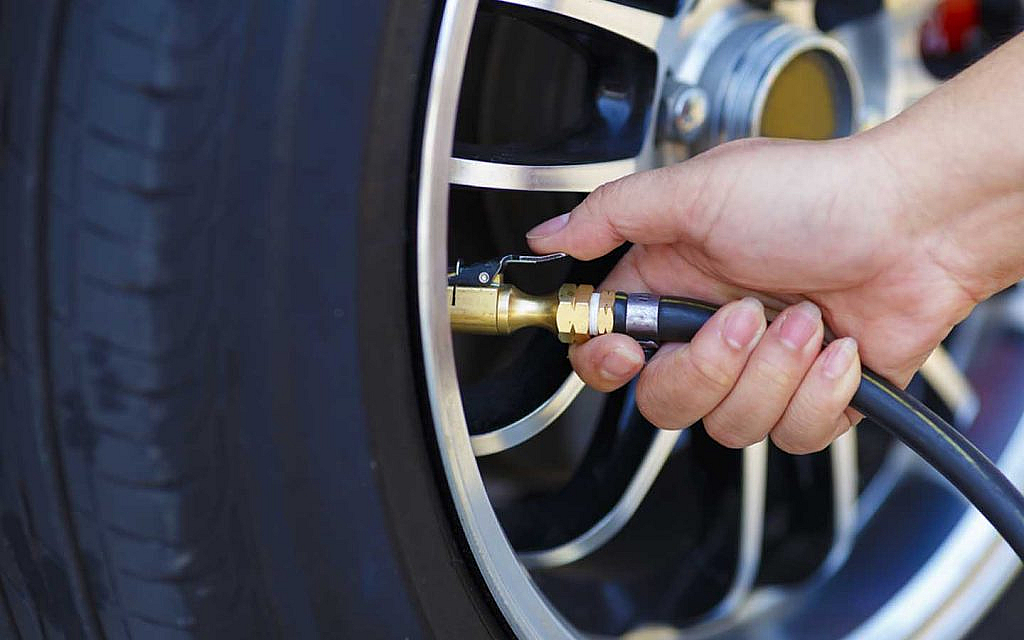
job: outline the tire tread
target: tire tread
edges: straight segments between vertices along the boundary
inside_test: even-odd
[[[104,630],[109,637],[155,638],[246,637],[254,614],[242,553],[237,544],[236,491],[224,463],[224,433],[212,392],[218,383],[213,262],[229,71],[239,55],[244,11],[240,3],[113,0],[86,2],[72,2],[60,64],[57,117],[51,147],[51,250],[56,259],[51,274],[51,344],[61,440],[80,547],[91,562],[90,577]]]

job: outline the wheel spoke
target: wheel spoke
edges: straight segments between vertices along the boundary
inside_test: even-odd
[[[821,569],[827,573],[836,570],[845,560],[851,550],[858,520],[858,466],[856,426],[835,440],[829,448],[832,468],[833,502],[833,546]]]
[[[638,171],[640,163],[637,158],[591,163],[567,165],[522,165],[498,163],[472,159],[453,157],[450,166],[450,180],[452,184],[497,189],[528,191],[575,192],[588,193],[605,183]]]
[[[971,424],[979,411],[980,405],[978,397],[971,383],[953,360],[945,348],[939,346],[932,353],[921,368],[919,372],[951,411],[956,426],[963,427]]]
[[[650,489],[683,431],[658,430],[636,473],[614,507],[593,526],[581,535],[570,541],[549,549],[519,553],[519,559],[527,568],[548,568],[560,566],[576,561],[595,551],[618,533],[631,518]]]
[[[821,569],[826,574],[836,570],[844,562],[850,551],[858,524],[858,464],[856,428],[852,428],[845,434],[833,442],[829,449],[832,467],[832,473],[834,513],[833,522],[834,532],[832,548]],[[979,402],[972,385],[943,347],[939,345],[921,368],[921,374],[953,413],[955,422],[962,426],[968,425],[974,420],[979,408]]]
[[[557,14],[581,21],[620,35],[636,42],[651,50],[655,50],[662,31],[669,20],[663,16],[654,13],[604,0],[498,0],[505,3],[533,8]]]
[[[473,550],[479,572],[517,638],[569,638],[574,637],[563,618],[555,613],[535,588],[508,545],[484,488],[470,443],[456,375],[454,352],[448,322],[448,310],[436,293],[445,287],[448,190],[445,163],[451,156],[455,125],[455,108],[476,8],[476,2],[447,2],[441,21],[424,122],[416,236],[417,243],[417,281],[424,368],[432,415],[445,472],[465,538]]]
[[[526,416],[504,427],[482,434],[471,436],[471,442],[474,454],[478,457],[494,454],[511,448],[535,436],[561,416],[585,386],[584,382],[573,372],[552,396]]]
[[[738,539],[739,547],[736,574],[728,593],[709,615],[712,619],[726,616],[736,611],[743,603],[752,590],[758,572],[764,540],[765,497],[767,488],[768,448],[767,439],[744,449],[743,456],[740,530]]]
[[[682,19],[668,18],[610,0],[491,0],[486,20],[510,18],[544,22],[557,37],[569,32],[572,45],[596,44],[588,54],[602,64],[622,48],[626,56],[607,72],[608,84],[591,83],[606,89],[596,118],[574,127],[556,130],[550,136],[511,141],[518,136],[485,135],[468,126],[460,129],[458,145],[453,144],[460,86],[476,88],[475,81],[461,84],[463,58],[468,46],[476,3],[446,2],[431,77],[431,92],[426,103],[417,236],[417,269],[426,385],[438,438],[440,455],[467,545],[477,560],[478,570],[516,636],[536,638],[580,636],[568,623],[575,611],[559,612],[557,596],[565,586],[576,588],[580,574],[569,570],[538,573],[534,582],[523,568],[556,567],[579,560],[601,549],[610,554],[612,546],[644,544],[640,523],[662,495],[660,482],[668,480],[668,474],[692,471],[681,456],[693,453],[684,446],[687,433],[617,429],[597,432],[609,437],[591,441],[609,445],[610,454],[597,445],[587,449],[587,456],[608,465],[578,465],[585,472],[600,470],[599,483],[581,473],[573,473],[569,504],[588,507],[581,517],[568,517],[557,500],[541,501],[535,493],[512,494],[507,502],[490,503],[475,458],[510,449],[546,431],[566,410],[583,386],[576,375],[547,381],[562,386],[538,408],[529,407],[481,425],[506,424],[502,427],[476,436],[467,426],[454,365],[451,341],[444,318],[445,310],[434,301],[444,264],[449,185],[495,190],[586,193],[607,182],[638,171],[681,159],[688,149],[666,150],[670,143],[661,139],[655,123],[665,78],[681,78],[677,57],[698,72],[699,65],[681,57],[704,41],[690,38],[715,16],[700,14],[684,27]],[[857,432],[852,429],[830,446],[828,459],[818,459],[812,471],[821,472],[823,464],[831,464],[831,487],[812,497],[833,500],[831,548],[814,577],[797,585],[771,583],[751,593],[762,565],[769,447],[765,441],[740,453],[728,453],[728,513],[714,533],[728,535],[728,557],[724,569],[733,571],[732,584],[707,621],[709,633],[749,620],[752,631],[771,629],[769,621],[750,617],[772,605],[783,605],[783,597],[797,599],[846,562],[843,571],[865,565],[854,560],[866,544],[853,546],[868,513],[872,514],[915,459],[906,448],[894,447],[864,493],[858,496],[859,478]],[[922,368],[922,375],[952,412],[958,426],[972,422],[978,408],[978,394],[961,371],[967,357],[952,361],[944,351],[937,351]],[[877,114],[887,115],[885,85],[869,86],[869,103]],[[621,77],[646,79],[657,61],[654,84],[621,83],[644,92],[614,92]],[[902,587],[893,602],[912,601],[918,590]],[[628,106],[629,127],[609,125],[620,122],[613,117]],[[598,552],[586,570],[603,571],[604,555]],[[917,60],[916,25],[908,30],[910,51]],[[866,40],[859,43],[867,55],[877,53],[877,43]],[[991,390],[979,377],[976,381],[988,404]],[[551,515],[549,528],[539,528],[537,514]],[[742,456],[740,487],[736,488],[736,455]],[[935,560],[913,580],[932,577]],[[859,432],[863,452],[871,433],[867,427]],[[516,6],[493,15],[493,2]],[[655,616],[636,616],[640,622],[661,623]],[[690,564],[708,562],[708,557],[694,554]],[[470,112],[464,123],[486,122]],[[624,598],[608,598],[608,606],[620,606]],[[643,103],[652,94],[654,106],[642,111]],[[508,37],[513,57],[519,40]],[[705,589],[705,582],[694,580],[696,590]],[[476,206],[471,198],[456,206]],[[716,555],[714,571],[724,566]],[[529,415],[513,420],[509,419],[531,409]],[[670,535],[668,542],[680,544],[682,540]],[[600,573],[595,580],[615,581]],[[678,3],[690,9],[696,0]],[[650,595],[637,589],[636,599]],[[885,13],[873,17],[882,25]],[[730,566],[734,550],[737,558],[735,567]],[[694,628],[679,630],[689,636]],[[882,70],[871,77],[876,79],[885,74]],[[552,162],[579,164],[543,165]],[[490,473],[490,464],[479,464]],[[632,158],[607,160],[635,154]],[[531,550],[517,554],[515,548]],[[838,606],[847,606],[849,597]]]

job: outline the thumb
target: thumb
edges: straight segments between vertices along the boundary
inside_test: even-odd
[[[527,232],[526,237],[532,250],[541,254],[563,251],[580,260],[590,260],[604,255],[625,242],[644,244],[661,244],[673,242],[685,236],[697,237],[702,216],[697,205],[701,201],[700,194],[706,183],[707,169],[702,162],[689,161],[678,165],[637,173],[600,186],[572,211],[546,221]]]

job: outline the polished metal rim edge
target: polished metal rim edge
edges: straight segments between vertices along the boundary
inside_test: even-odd
[[[427,390],[442,451],[443,463],[465,534],[494,598],[517,635],[526,638],[576,637],[576,633],[545,599],[513,554],[485,493],[473,455],[455,379],[453,351],[443,299],[434,299],[446,270],[443,251],[427,252],[422,247],[445,246],[448,190],[455,110],[452,97],[457,97],[465,54],[475,12],[476,0],[452,0],[445,6],[431,81],[424,132],[419,195],[417,277]],[[928,564],[890,603],[857,629],[854,637],[891,637],[901,629],[909,633],[941,638],[968,627],[1018,569],[1012,554],[976,510],[968,513]],[[1024,479],[1024,424],[1023,420],[999,463],[1016,484]],[[971,567],[969,583],[982,588],[963,590],[954,567]],[[906,601],[932,589],[941,592],[920,609]],[[913,617],[919,624],[908,626],[907,606],[927,611]]]
[[[768,465],[768,441],[765,439],[744,449],[742,465],[741,515],[738,557],[736,574],[728,592],[708,617],[715,618],[726,616],[735,612],[752,590],[759,569],[763,544]]]
[[[639,468],[630,481],[625,491],[612,509],[587,531],[570,541],[552,548],[538,551],[518,553],[518,556],[525,566],[532,568],[552,567],[567,564],[584,557],[604,544],[618,533],[632,517],[650,489],[683,432],[679,430],[673,431],[659,430],[644,456]]]
[[[974,507],[969,507],[948,537],[919,571],[886,605],[851,633],[852,638],[880,639],[905,636],[920,638],[958,638],[968,631],[982,616],[1021,569],[1020,561],[987,520]],[[1024,486],[1024,415],[1021,415],[1003,451],[996,461],[999,468],[1016,487]],[[999,313],[1004,317],[1002,326],[1013,327],[1012,307],[1024,300],[1024,294],[1019,283],[1008,299],[989,300],[975,312],[985,314]],[[901,446],[892,452],[903,459],[902,467],[934,475],[939,482],[946,483],[907,448]],[[977,395],[961,372],[957,385],[965,385],[970,393],[953,395],[945,401],[961,399],[968,407],[951,406],[954,412],[974,412],[977,408]],[[955,366],[947,354],[940,357],[942,367]],[[870,514],[861,513],[860,524],[865,524]],[[931,370],[929,376],[949,372]]]
[[[444,470],[464,534],[482,575],[497,605],[517,637],[539,640],[576,637],[570,626],[543,597],[513,553],[486,494],[473,453],[456,381],[454,354],[444,299],[447,272],[445,251],[447,230],[448,170],[453,144],[456,107],[465,59],[476,11],[476,0],[449,0],[444,7],[431,74],[425,116],[417,210],[417,291],[426,385]]]
[[[834,532],[832,547],[819,572],[827,575],[837,571],[849,556],[856,535],[858,522],[858,482],[859,476],[857,442],[857,427],[853,426],[830,445],[829,452],[832,472],[833,496],[833,528]]]
[[[994,601],[995,597],[1020,569],[1020,562],[987,520],[971,506],[944,542],[912,579],[872,617],[850,634],[849,638],[879,640],[901,637],[955,637],[970,627]],[[997,464],[1015,486],[1021,486],[1024,481],[1024,416],[1019,421],[1011,438]]]
[[[563,165],[526,165],[510,164],[456,157],[450,159],[450,179],[452,184],[497,189],[566,192],[589,192],[606,182],[612,181],[640,170],[641,164],[639,157],[616,160]]]
[[[651,50],[656,50],[659,42],[670,19],[651,12],[631,7],[627,5],[587,0],[499,0],[505,3],[523,6],[559,14],[623,36]]]
[[[574,371],[568,375],[566,379],[554,393],[538,407],[525,416],[505,426],[486,433],[471,436],[472,449],[477,458],[501,452],[516,446],[533,437],[560,417],[585,387],[585,384]]]

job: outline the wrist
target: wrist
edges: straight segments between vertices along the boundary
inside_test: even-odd
[[[869,173],[875,181],[874,190],[890,223],[889,231],[894,242],[915,259],[934,263],[973,300],[980,301],[1009,286],[1024,277],[1024,215],[1024,181],[1017,176],[1024,175],[1024,156],[1018,159],[1016,153],[998,153],[991,147],[993,136],[990,131],[985,142],[972,143],[960,137],[963,132],[948,135],[931,133],[943,129],[938,126],[939,114],[949,113],[948,95],[936,93],[903,115],[854,138],[872,167]],[[956,128],[955,123],[947,123],[947,128]]]
[[[983,299],[1024,278],[1024,144],[1024,121],[1019,116],[1019,106],[1024,99],[1024,86],[1016,81],[1024,55],[1024,35],[1016,37],[885,125],[876,134],[887,150],[905,149],[906,158],[919,166],[909,170],[909,183],[921,197],[920,207],[932,212],[924,217],[935,255],[976,299]]]

